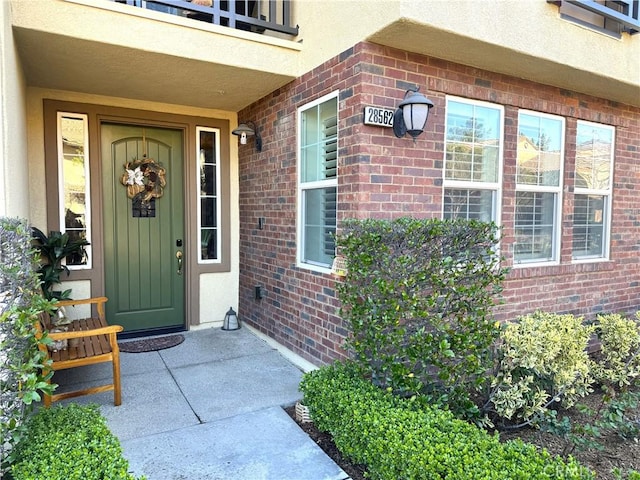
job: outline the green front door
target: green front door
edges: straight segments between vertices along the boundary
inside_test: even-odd
[[[156,331],[181,329],[185,327],[185,287],[182,255],[184,250],[183,135],[182,130],[105,123],[101,124],[101,146],[103,182],[103,198],[105,290],[107,298],[107,321],[124,326],[125,332],[150,333]]]

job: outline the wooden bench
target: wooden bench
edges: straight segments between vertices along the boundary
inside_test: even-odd
[[[117,325],[110,326],[106,324],[104,305],[107,300],[106,296],[87,299],[77,300],[65,300],[57,302],[56,306],[67,307],[81,305],[95,305],[90,317],[74,320],[68,326],[68,331],[64,332],[48,333],[48,337],[53,341],[67,340],[67,347],[56,351],[51,350],[45,345],[40,345],[40,349],[52,361],[43,375],[47,375],[51,370],[55,371],[106,362],[111,362],[113,369],[112,383],[69,392],[60,393],[51,395],[44,395],[44,405],[48,407],[52,402],[74,397],[113,390],[114,394],[114,405],[119,406],[121,401],[120,360],[117,339],[117,333],[122,331],[124,327]],[[43,329],[50,331],[52,327],[48,313],[43,315],[36,326],[37,335],[42,335]]]

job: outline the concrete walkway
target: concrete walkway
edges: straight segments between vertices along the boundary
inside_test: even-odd
[[[245,328],[234,331],[215,329],[184,332],[185,340],[181,345],[161,351],[145,353],[121,353],[123,393],[122,405],[114,408],[112,391],[73,399],[76,403],[98,403],[111,430],[120,440],[134,475],[146,475],[149,480],[345,480],[349,477],[303,432],[281,407],[292,405],[302,396],[297,388],[303,373],[270,345]],[[110,376],[110,363],[57,372],[54,380],[63,391],[91,378],[99,381]]]

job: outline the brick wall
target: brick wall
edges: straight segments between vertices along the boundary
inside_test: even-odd
[[[240,120],[256,120],[265,143],[259,155],[250,145],[240,147],[240,315],[246,321],[290,349],[317,364],[343,357],[342,340],[347,331],[337,315],[339,304],[334,296],[334,277],[296,268],[296,108],[339,89],[339,219],[350,217],[394,218],[399,216],[436,217],[441,216],[445,109],[446,94],[501,104],[505,109],[502,221],[504,232],[502,247],[508,266],[512,261],[511,246],[514,238],[515,176],[518,109],[526,109],[563,116],[566,120],[565,171],[561,265],[513,269],[505,282],[504,303],[495,310],[499,318],[508,318],[537,309],[588,315],[608,311],[634,311],[640,307],[640,201],[634,191],[640,189],[640,109],[528,81],[363,42],[240,112]],[[563,228],[571,225],[576,120],[585,120],[616,126],[611,262],[571,264],[571,240]],[[426,129],[414,145],[409,136],[398,140],[389,128],[363,125],[363,106],[371,105],[395,109],[407,89],[417,85],[434,103]],[[254,286],[265,287],[265,299],[254,300]],[[265,218],[263,230],[258,228],[258,218]]]

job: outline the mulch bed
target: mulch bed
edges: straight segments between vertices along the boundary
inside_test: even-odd
[[[179,345],[184,341],[184,335],[168,335],[170,336],[156,337],[130,341],[123,341],[118,343],[121,352],[132,353],[140,353],[161,350],[173,347]]]

